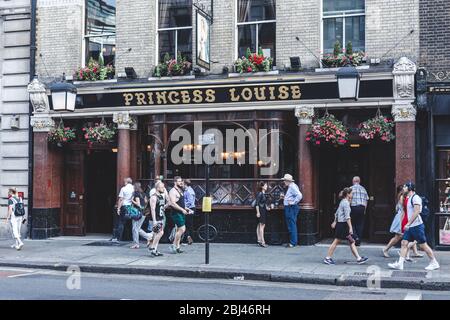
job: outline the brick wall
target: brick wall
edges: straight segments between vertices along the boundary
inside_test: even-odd
[[[450,81],[450,1],[440,0],[420,0],[420,52],[419,66],[427,68],[428,74],[428,79],[432,81]]]
[[[44,77],[50,77],[61,76],[63,72],[70,76],[82,64],[83,48],[83,24],[84,0],[39,0],[37,6],[37,51],[36,66],[38,75]]]
[[[419,0],[366,0],[366,50],[369,57],[386,59],[406,56],[416,61],[419,55]],[[41,5],[38,12],[38,51],[49,57],[45,60],[50,75],[59,75],[64,71],[69,72],[81,63],[81,48],[82,31],[81,26],[82,0],[39,0],[47,6]],[[156,0],[117,0],[117,41],[116,62],[118,71],[122,73],[125,66],[134,67],[139,77],[148,77],[157,61],[156,50],[157,26]],[[282,68],[290,65],[289,56],[300,56],[303,66],[308,67],[318,67],[318,62],[309,49],[318,57],[321,53],[321,0],[277,0],[277,29],[276,33],[277,67]],[[220,73],[224,65],[232,66],[236,53],[235,0],[214,1],[214,23],[212,27],[211,60],[213,73]],[[195,54],[195,15],[193,11],[193,51]],[[38,68],[42,75],[45,70],[38,59]],[[210,0],[199,1],[209,7]],[[67,14],[73,22],[67,23]],[[296,37],[300,38],[301,42],[296,41]],[[407,35],[413,29],[413,34]]]

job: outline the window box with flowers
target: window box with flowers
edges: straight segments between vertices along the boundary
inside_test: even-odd
[[[314,71],[318,72],[331,71],[337,71],[341,67],[348,66],[348,65],[356,67],[358,69],[368,69],[370,66],[362,64],[366,61],[366,56],[363,51],[353,52],[352,42],[348,42],[345,50],[342,50],[340,42],[336,41],[333,52],[332,54],[324,54],[321,61],[322,68],[318,68]]]
[[[265,57],[261,48],[259,48],[258,53],[252,53],[250,49],[248,48],[245,56],[237,59],[234,64],[234,69],[235,73],[230,73],[228,77],[238,77],[250,75],[254,76],[275,75],[279,74],[278,70],[274,70],[273,63],[273,59],[270,57]]]
[[[73,76],[74,84],[89,82],[115,82],[118,80],[114,78],[115,70],[113,66],[109,65],[105,66],[101,61],[99,62],[91,58],[86,66],[76,70]]]
[[[76,130],[70,127],[65,127],[61,120],[58,126],[52,129],[48,134],[47,139],[50,144],[58,147],[62,147],[66,144],[75,140],[76,136]]]
[[[346,144],[348,140],[348,130],[343,123],[327,112],[322,118],[316,118],[312,124],[310,130],[307,131],[306,136],[306,141],[310,142],[314,146],[319,146],[323,144],[328,144],[337,146]]]
[[[148,80],[166,80],[189,79],[193,79],[196,77],[193,75],[189,75],[192,68],[192,63],[189,61],[179,52],[176,59],[170,57],[169,53],[165,53],[163,61],[156,66],[153,72],[153,75]]]
[[[113,142],[117,132],[116,126],[112,125],[108,125],[103,119],[102,122],[93,124],[95,126],[87,126],[87,125],[82,128],[84,141],[87,141],[89,148],[95,143],[102,144]]]
[[[384,116],[378,111],[377,115],[373,118],[361,123],[359,126],[359,136],[366,140],[373,140],[378,139],[384,142],[390,142],[394,140],[395,136],[393,132],[395,126],[392,120]]]

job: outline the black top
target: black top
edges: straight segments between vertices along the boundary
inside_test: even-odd
[[[181,191],[181,194],[180,192],[175,186],[174,189],[178,192],[180,196],[178,201],[176,203],[179,207],[184,208],[185,208],[185,204],[184,195]],[[173,212],[176,213],[183,213],[177,210],[173,209]]]
[[[256,206],[257,204],[260,208],[266,209],[267,203],[268,203],[268,199],[266,194],[262,192],[260,192],[257,194],[256,201]]]
[[[136,190],[133,194],[133,200],[136,200],[134,199],[139,198],[140,202],[141,208],[144,208],[145,206],[145,194],[137,191]]]
[[[157,221],[161,221],[163,220],[165,215],[165,211],[166,199],[165,194],[160,194],[158,192],[151,196],[155,196],[156,198],[155,217]]]

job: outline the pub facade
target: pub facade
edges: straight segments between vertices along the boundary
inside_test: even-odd
[[[269,0],[191,1],[186,0],[124,1],[104,0],[71,1],[41,0],[37,7],[37,78],[29,85],[30,98],[35,110],[30,121],[34,132],[33,199],[30,232],[32,238],[112,232],[113,206],[124,177],[130,176],[150,189],[156,179],[162,178],[170,188],[173,176],[189,177],[196,193],[199,212],[195,219],[195,230],[202,224],[201,204],[205,191],[205,162],[195,162],[196,153],[204,151],[197,138],[200,133],[213,132],[218,136],[226,136],[228,132],[257,132],[242,144],[220,145],[215,153],[218,161],[210,166],[210,188],[213,199],[211,222],[219,232],[216,241],[233,242],[254,242],[256,221],[254,210],[251,206],[260,180],[269,184],[268,194],[274,206],[269,218],[267,231],[273,243],[283,242],[286,235],[280,195],[285,191],[280,179],[286,172],[293,175],[304,196],[298,223],[300,244],[313,244],[332,235],[330,227],[339,191],[350,184],[353,176],[359,175],[370,196],[366,222],[365,239],[374,242],[386,241],[394,213],[396,185],[416,179],[416,134],[415,82],[418,37],[413,31],[418,22],[418,2],[412,1],[407,6],[399,1],[312,1]],[[336,145],[311,143],[310,132],[313,122],[331,115],[348,129],[346,141]],[[395,138],[388,142],[365,138],[360,135],[360,124],[377,116],[393,121]],[[337,78],[343,59],[350,59],[357,73],[354,83],[353,97],[344,97]],[[67,134],[66,141],[54,143],[55,128]],[[103,127],[112,136],[106,141],[93,134]],[[62,85],[66,98],[62,110],[57,95]],[[180,131],[187,133],[192,140],[180,140]],[[174,155],[181,155],[183,161],[174,161]],[[71,95],[74,100],[73,109],[69,108]],[[251,157],[254,145],[256,158]]]

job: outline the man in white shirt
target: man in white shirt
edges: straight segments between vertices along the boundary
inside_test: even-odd
[[[415,193],[415,185],[411,182],[404,185],[404,191],[408,192],[407,205],[407,213],[408,221],[404,228],[403,239],[401,245],[400,257],[397,262],[389,264],[389,267],[393,269],[403,270],[405,260],[408,250],[409,243],[416,241],[420,247],[428,256],[430,260],[430,264],[425,269],[429,271],[435,270],[440,268],[439,264],[436,259],[431,248],[428,246],[425,234],[425,227],[422,219],[420,215],[422,211],[422,200],[420,196]]]
[[[124,222],[121,216],[121,208],[124,206],[132,206],[132,199],[134,191],[134,188],[132,184],[132,178],[128,177],[124,179],[124,185],[121,189],[118,196],[117,209],[116,225],[113,236],[112,241],[117,241],[121,240],[124,227]]]

